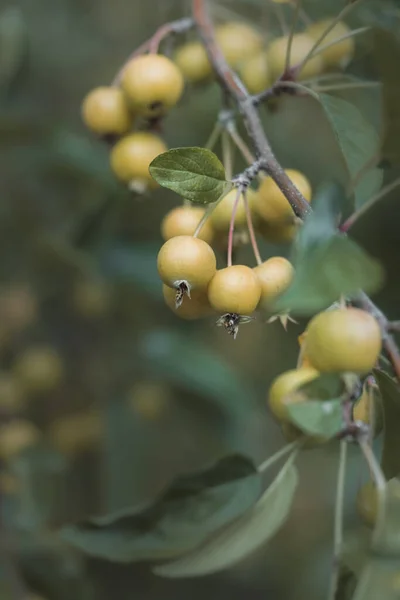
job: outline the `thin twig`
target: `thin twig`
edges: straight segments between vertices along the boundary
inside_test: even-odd
[[[226,176],[226,180],[231,181],[233,174],[233,155],[231,141],[228,134],[225,130],[222,134],[222,153],[223,163],[225,170]]]
[[[303,440],[297,440],[285,446],[263,462],[257,469],[259,473],[263,473],[284,456],[293,450],[298,450],[301,446]]]
[[[217,122],[214,127],[204,147],[209,150],[213,150],[219,139],[222,132],[222,125],[218,122]]]
[[[344,500],[345,482],[347,458],[347,442],[343,439],[340,443],[340,450],[337,481],[335,505],[334,528],[333,555],[333,562],[331,576],[328,599],[331,600],[335,600],[340,570],[340,557],[343,541],[343,516]]]
[[[231,138],[233,142],[236,146],[243,157],[250,166],[252,164],[256,161],[254,156],[243,139],[240,135],[235,125],[232,124],[227,126],[227,131]]]
[[[385,196],[396,188],[400,185],[400,177],[392,182],[381,189],[378,193],[373,196],[366,202],[357,210],[351,214],[345,222],[339,227],[342,232],[348,232],[353,225],[357,222],[359,218],[363,215],[374,205]]]
[[[242,195],[242,191],[240,187],[238,187],[237,192],[232,210],[230,222],[228,238],[227,261],[227,266],[230,267],[232,266],[232,260],[233,242],[235,222],[235,219],[239,203]]]
[[[292,19],[290,31],[287,43],[285,61],[284,73],[288,72],[290,68],[291,58],[291,54],[293,39],[298,21],[300,9],[301,0],[294,0],[295,7],[294,5],[294,11]]]
[[[246,191],[244,191],[243,198],[245,207],[247,224],[250,239],[255,258],[256,259],[257,265],[261,265],[263,261],[262,260],[258,246],[253,224],[251,212]]]

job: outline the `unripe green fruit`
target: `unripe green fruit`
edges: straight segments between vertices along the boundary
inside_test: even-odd
[[[133,119],[128,106],[124,93],[120,89],[111,87],[98,87],[90,92],[85,98],[82,105],[82,117],[85,124],[91,130],[100,135],[105,135],[109,134],[120,135],[125,133],[130,129]]]
[[[321,372],[346,372],[358,374],[365,374],[372,370],[376,364],[381,350],[382,344],[380,327],[375,318],[365,311],[354,308],[342,308],[327,311],[320,313],[313,318],[308,325],[305,346],[307,356],[312,365]]]
[[[282,37],[276,39],[269,44],[267,51],[267,57],[273,80],[277,79],[284,73],[288,41],[288,37]],[[294,34],[292,42],[290,67],[293,67],[301,63],[306,57],[314,45],[314,40],[307,34],[302,33],[300,34]],[[324,70],[324,62],[319,54],[307,61],[298,76],[299,79],[306,79],[318,76]]]
[[[178,287],[180,283],[184,282],[192,290],[206,289],[216,271],[216,257],[211,247],[205,241],[189,236],[177,236],[167,241],[161,248],[158,255],[157,264],[160,277],[166,285],[173,288]]]
[[[208,290],[208,296],[211,306],[219,313],[229,313],[241,315],[250,315],[256,308],[260,299],[261,287],[259,282],[252,269],[243,265],[234,265],[217,271],[210,283]]]
[[[112,169],[116,177],[126,183],[141,185],[145,188],[156,188],[158,184],[152,177],[149,171],[149,164],[160,154],[167,151],[167,147],[161,138],[149,132],[136,132],[124,137],[116,143],[111,152],[110,160]]]
[[[174,63],[168,57],[158,54],[146,54],[133,59],[125,68],[122,77],[122,87],[134,111],[147,117],[156,117],[162,115],[169,109],[176,105],[182,94],[184,86],[182,73]]]

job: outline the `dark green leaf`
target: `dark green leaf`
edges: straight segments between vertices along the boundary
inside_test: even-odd
[[[368,161],[376,154],[379,149],[379,138],[375,130],[364,118],[357,108],[352,104],[342,99],[326,94],[319,94],[319,99],[331,125],[335,135],[351,178],[353,178]]]
[[[322,402],[317,400],[312,400],[299,403],[288,403],[287,407],[291,422],[305,433],[314,436],[321,436],[328,439],[334,436],[340,432],[343,426],[343,418],[342,403],[340,399],[328,400]]]
[[[380,390],[384,421],[384,426],[383,447],[381,461],[381,467],[387,480],[400,475],[400,437],[399,433],[400,429],[400,389],[395,381],[389,377],[386,373],[378,370],[374,373]]]
[[[382,147],[382,155],[392,161],[399,162],[400,158],[400,88],[398,71],[398,67],[400,60],[400,40],[392,33],[383,29],[376,29],[374,33],[374,55],[377,68],[383,87],[384,119],[384,127]]]
[[[355,208],[356,210],[360,208],[374,196],[380,189],[382,185],[384,174],[382,169],[378,168],[374,168],[366,173],[362,178],[358,184],[355,190]]]
[[[208,149],[195,147],[179,148],[170,150],[156,157],[151,164],[149,169],[154,179],[161,185],[172,190],[187,199],[196,203],[207,204],[217,201],[230,186],[226,181],[224,167],[216,155]]]
[[[362,289],[368,293],[377,292],[383,281],[383,271],[379,263],[368,255],[363,249],[350,239],[339,234],[320,244],[301,256],[299,261],[295,263],[296,273],[293,282],[289,288],[279,299],[274,309],[278,312],[290,310],[295,314],[304,315],[311,315],[330,306],[334,302],[343,294],[350,297],[356,294]]]
[[[245,457],[234,455],[221,460],[210,468],[206,470],[178,478],[161,496],[151,503],[106,517],[94,519],[84,523],[64,528],[62,535],[65,540],[90,555],[120,562],[127,562],[141,560],[156,560],[173,558],[196,547],[219,528],[228,524],[254,505],[260,494],[260,478],[252,462]]]
[[[254,507],[237,520],[189,554],[173,562],[157,567],[152,571],[159,575],[172,578],[208,575],[233,566],[266,543],[279,529],[285,521],[290,510],[298,481],[297,471],[293,465],[293,456],[292,456]]]
[[[396,477],[387,482],[385,498],[385,517],[383,526],[376,531],[373,540],[372,549],[377,553],[385,557],[388,556],[400,558],[400,481]]]

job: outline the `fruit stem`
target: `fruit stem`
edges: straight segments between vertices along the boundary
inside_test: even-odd
[[[233,142],[248,164],[251,165],[255,162],[255,158],[247,145],[244,140],[239,133],[234,123],[231,123],[226,126],[227,131],[231,138]]]
[[[236,196],[232,210],[229,229],[228,239],[227,262],[228,267],[232,266],[232,260],[233,242],[234,230],[235,220],[236,214],[238,207],[242,194],[242,189],[238,186]]]
[[[335,600],[339,578],[340,558],[343,541],[343,520],[344,498],[346,472],[347,458],[347,442],[343,439],[340,443],[340,449],[337,480],[334,521],[333,556],[333,560],[328,600]]]
[[[245,207],[247,224],[250,239],[252,247],[257,264],[257,265],[261,265],[263,261],[262,260],[258,246],[253,224],[251,212],[246,191],[243,191],[243,199]]]
[[[292,451],[293,451],[294,458],[301,446],[304,440],[303,439],[299,439],[285,446],[263,462],[257,469],[258,473],[263,473],[267,470],[279,460],[287,454]]]
[[[225,169],[226,175],[226,180],[229,181],[233,178],[233,149],[231,144],[231,140],[227,132],[228,131],[223,131],[222,136],[222,146],[223,164]]]
[[[296,67],[297,72],[300,72],[304,66],[308,61],[311,57],[315,55],[315,52],[319,47],[321,43],[326,37],[334,28],[339,21],[340,21],[363,0],[354,0],[353,2],[345,6],[339,13],[332,21],[322,34],[316,39],[315,43],[301,63],[299,63]]]
[[[366,81],[367,82],[354,82],[334,84],[325,86],[319,86],[313,87],[314,91],[321,92],[327,92],[336,90],[340,90],[362,88],[372,88],[379,87],[382,85],[378,82],[369,81],[371,82]]]
[[[294,0],[294,11],[290,29],[286,50],[285,62],[284,73],[288,73],[290,69],[291,57],[292,43],[299,17],[300,7],[301,0]]]
[[[372,206],[393,190],[400,185],[400,176],[392,182],[381,189],[378,193],[373,196],[349,217],[340,227],[340,231],[345,233],[349,231],[349,230],[361,216],[365,214]]]
[[[285,15],[280,4],[275,2],[272,0],[272,4],[274,9],[275,15],[277,20],[283,36],[289,35],[288,34],[289,30]]]
[[[209,150],[213,150],[219,139],[222,131],[222,127],[220,123],[218,122],[217,122],[214,127],[204,147]]]
[[[215,204],[209,204],[206,209],[195,230],[193,234],[193,238],[197,238],[202,228],[217,205],[217,203],[213,203]]]
[[[373,533],[373,542],[376,542],[380,540],[382,530],[385,524],[386,502],[386,481],[384,475],[372,449],[365,435],[359,438],[358,443],[370,470],[372,478],[376,487],[378,502],[378,506],[376,524]]]

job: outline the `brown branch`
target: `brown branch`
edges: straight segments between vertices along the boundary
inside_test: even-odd
[[[215,38],[213,25],[208,14],[205,0],[192,0],[192,11],[195,25],[203,42],[210,61],[223,88],[236,103],[245,123],[249,137],[253,144],[258,161],[279,187],[289,202],[296,216],[304,219],[311,214],[312,210],[308,203],[286,174],[284,170],[276,158],[266,136],[257,108],[255,98],[251,96],[239,78],[228,65]],[[400,352],[394,339],[390,333],[390,323],[383,313],[370,299],[366,294],[361,293],[357,302],[362,308],[373,315],[381,326],[383,346],[392,364],[397,377],[400,382]],[[283,85],[281,81],[274,84],[267,95],[274,95],[278,90],[278,86]]]
[[[310,206],[303,196],[293,183],[277,160],[266,137],[259,114],[250,95],[238,76],[234,73],[227,63],[215,38],[213,25],[208,14],[205,0],[192,0],[193,17],[200,36],[202,39],[210,61],[222,86],[230,96],[237,104],[246,126],[248,134],[255,148],[257,157],[263,161],[266,171],[272,178],[288,200],[296,216],[304,218],[311,213]]]

